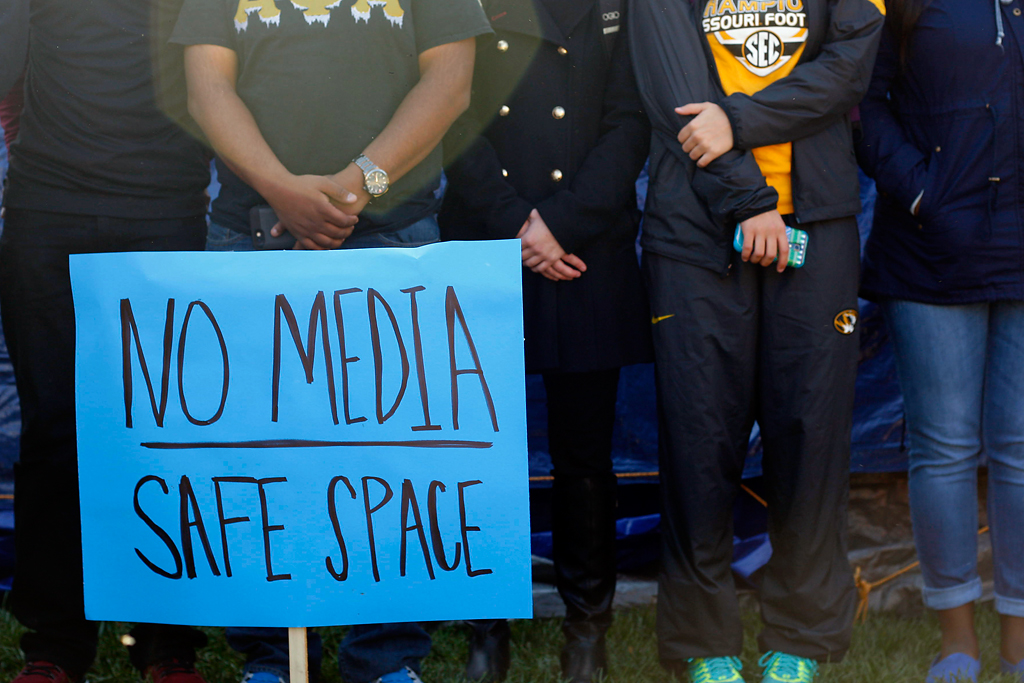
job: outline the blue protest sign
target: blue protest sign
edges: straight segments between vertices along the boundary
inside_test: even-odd
[[[514,241],[447,243],[418,248],[311,252],[93,254],[70,257],[77,329],[76,396],[86,612],[88,619],[210,625],[293,626],[531,616],[528,481],[526,444],[520,246]]]

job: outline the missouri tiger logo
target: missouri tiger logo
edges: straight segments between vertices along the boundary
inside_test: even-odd
[[[376,7],[383,6],[383,12],[385,17],[394,25],[401,28],[403,22],[404,12],[400,4],[399,0],[358,0],[351,8],[352,15],[357,21],[362,20],[368,23],[370,19],[371,8]]]
[[[858,312],[853,309],[848,309],[837,314],[834,320],[834,326],[837,332],[846,335],[852,334],[855,330],[858,319]]]

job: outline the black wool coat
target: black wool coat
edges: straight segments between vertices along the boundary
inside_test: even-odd
[[[634,247],[640,220],[634,186],[648,153],[650,129],[637,92],[625,44],[607,45],[598,0],[483,0],[495,34],[478,38],[472,105],[445,137],[447,189],[439,218],[443,240],[514,239],[535,207],[563,248],[585,261],[588,270],[576,281],[554,282],[523,268],[526,363],[528,372],[602,370],[650,360],[649,315]]]

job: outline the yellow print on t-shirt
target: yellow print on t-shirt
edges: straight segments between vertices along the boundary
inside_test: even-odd
[[[273,0],[239,0],[239,2],[236,13],[234,17],[234,23],[236,31],[240,32],[246,30],[248,26],[248,14],[255,13],[264,24],[278,26],[280,21],[280,11],[276,6]]]
[[[803,0],[709,0],[703,14],[702,28],[711,40],[713,51],[725,50],[729,53],[750,73],[759,78],[763,78],[787,65],[797,56],[807,38],[806,16]],[[765,87],[763,83],[756,88]]]
[[[369,22],[371,9],[373,7],[383,6],[383,11],[386,18],[393,24],[401,28],[403,22],[404,12],[398,0],[358,0],[351,8],[352,15],[357,21],[361,20]]]
[[[336,8],[341,4],[342,0],[303,0],[300,2],[296,0],[291,0],[292,5],[302,11],[307,24],[320,23],[325,26],[328,24],[331,15],[330,10]]]
[[[234,19],[235,28],[240,33],[248,28],[249,15],[254,14],[267,26],[279,26],[281,13],[273,0],[239,0]],[[381,7],[383,15],[394,27],[402,28],[405,13],[400,0],[355,0],[350,9],[350,13],[356,23],[363,21],[369,24],[372,8]],[[291,4],[303,13],[306,23],[310,25],[317,23],[327,27],[333,11],[342,4],[342,0],[290,0]]]

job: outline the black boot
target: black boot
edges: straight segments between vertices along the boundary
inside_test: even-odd
[[[465,672],[468,680],[491,683],[503,681],[507,675],[510,663],[510,628],[507,620],[466,620],[471,629],[469,653]]]
[[[607,662],[605,634],[610,623],[610,614],[606,624],[597,620],[565,621],[562,626],[566,641],[561,654],[562,678],[574,683],[589,683],[607,675]]]
[[[615,591],[616,569],[615,534],[616,480],[612,473],[600,476],[576,478],[556,477],[554,482],[553,539],[554,562],[558,589],[567,609],[563,630],[566,640],[561,659],[563,677],[574,683],[590,683],[607,669],[605,634],[612,621],[612,603]]]

